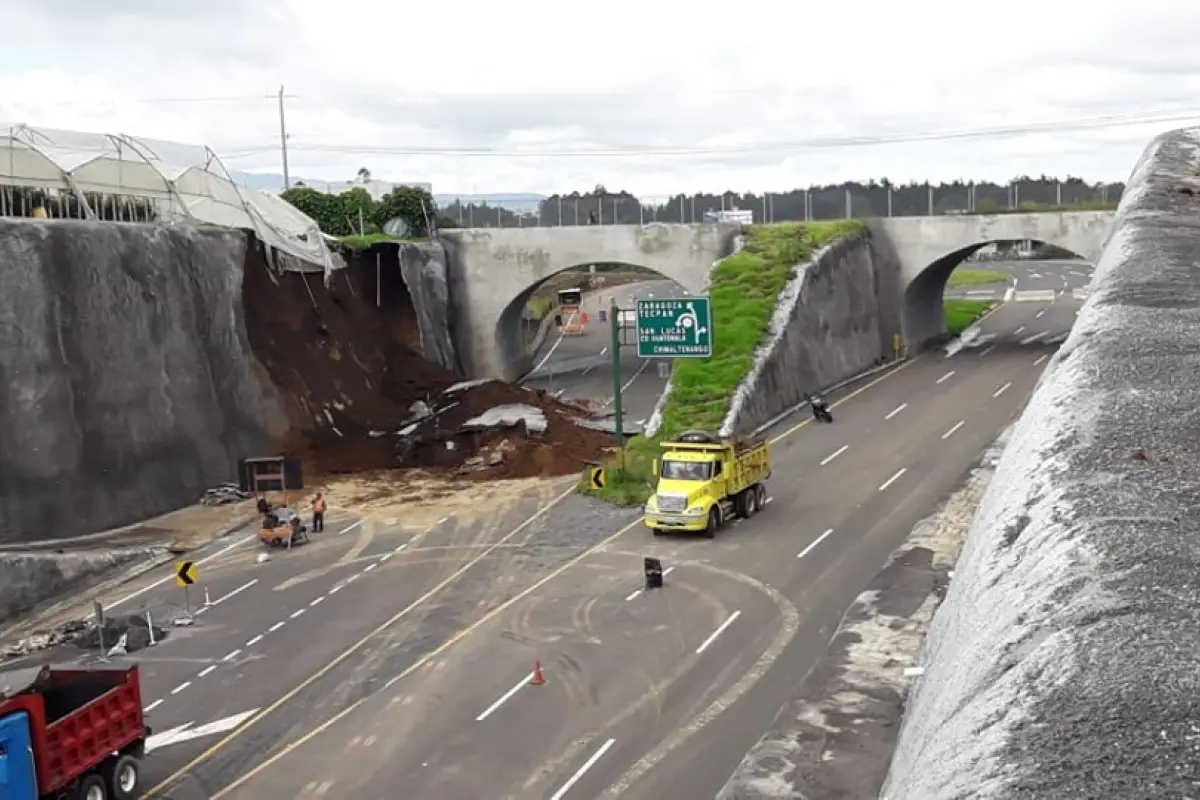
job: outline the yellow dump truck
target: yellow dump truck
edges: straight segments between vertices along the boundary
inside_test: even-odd
[[[766,504],[767,494],[763,483],[771,474],[768,442],[751,443],[723,440],[705,432],[687,432],[670,441],[662,441],[663,455],[654,468],[658,479],[656,490],[644,507],[644,522],[656,536],[672,531],[701,532],[710,539],[721,526],[737,517],[749,518]]]

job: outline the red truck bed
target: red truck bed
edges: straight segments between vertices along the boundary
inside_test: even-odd
[[[23,710],[29,715],[39,790],[44,794],[58,791],[115,753],[146,737],[138,667],[114,669],[69,669],[43,668],[30,686],[0,699],[0,719],[12,712]]]

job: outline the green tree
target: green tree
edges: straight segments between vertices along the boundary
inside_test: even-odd
[[[416,236],[428,236],[430,221],[438,218],[438,210],[429,192],[418,187],[399,186],[382,197],[376,207],[375,223],[381,228],[388,220],[399,217],[407,223],[409,231]]]
[[[342,212],[347,218],[348,227],[355,233],[364,234],[378,233],[379,229],[376,219],[378,210],[376,203],[367,190],[361,187],[354,187],[344,192],[338,196],[342,207]]]

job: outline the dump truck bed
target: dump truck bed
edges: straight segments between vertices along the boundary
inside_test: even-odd
[[[757,483],[761,483],[770,476],[769,444],[764,442],[739,444],[734,446],[734,455],[728,487],[728,495],[734,495]]]
[[[141,698],[139,673],[136,667],[115,669],[67,669],[43,668],[32,683],[0,698],[0,720],[22,714],[27,716],[39,790],[42,795],[59,791],[118,751],[124,750],[147,735]]]

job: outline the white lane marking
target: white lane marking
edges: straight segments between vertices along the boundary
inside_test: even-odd
[[[995,349],[995,345],[990,345],[978,354],[981,357],[985,356],[991,352]]]
[[[640,595],[644,590],[640,588],[635,590],[625,597],[625,602],[631,601]],[[672,572],[676,568],[672,566],[664,570],[663,574],[664,578]],[[768,503],[771,501],[768,498]]]
[[[343,585],[337,585],[330,589],[331,590],[327,593],[331,596],[339,592],[343,588]]]
[[[362,572],[370,572],[378,566],[378,562],[373,562],[366,567]]]
[[[951,370],[936,381],[937,385],[942,383],[954,375],[956,371]]]
[[[239,655],[241,651],[240,648],[232,651],[225,656],[222,660],[227,662],[231,661]]]
[[[407,543],[404,543],[395,548],[393,552],[398,554],[404,551],[407,547]]]
[[[148,737],[145,742],[145,751],[148,753],[166,746],[184,742],[203,737],[216,735],[232,730],[257,713],[259,709],[255,709],[197,727],[191,727],[194,723],[190,721],[184,724]]]
[[[525,676],[509,690],[475,718],[476,723],[484,720],[532,680],[533,674],[531,673]]]
[[[304,614],[306,609],[302,608],[295,611],[290,615],[289,619],[295,619]]]
[[[319,604],[325,600],[325,596],[321,596],[316,598],[309,603],[309,607],[314,607]]]
[[[449,516],[445,516],[441,518],[440,518],[437,523],[439,525],[445,524],[450,518]]]
[[[348,576],[343,585],[344,586],[354,582],[359,577],[360,573],[356,573]]]
[[[549,800],[561,800],[566,794],[614,744],[615,740],[610,738],[584,763]]]
[[[1048,331],[1044,331],[1027,337],[1021,341],[1021,345],[1027,345],[1032,343],[1040,339],[1046,335]]]
[[[652,359],[644,359],[638,369],[632,377],[621,386],[621,395],[623,396],[629,388],[646,369]],[[612,405],[615,398],[611,398],[601,404],[600,408],[602,409]]]
[[[209,607],[216,606],[250,588],[258,582],[258,578],[252,580],[223,596],[212,602]]]
[[[702,654],[719,636],[722,633],[740,616],[741,612],[739,610],[734,612],[695,650],[696,654]]]
[[[150,704],[143,709],[143,713],[148,713],[159,706],[164,702],[162,699],[159,699]]]
[[[1018,335],[1023,331],[1024,331],[1026,326],[1022,325],[1013,330],[1014,335]]]
[[[824,466],[831,462],[843,453],[848,449],[848,445],[843,445],[843,446],[827,457],[819,463],[820,466]]]
[[[260,634],[247,641],[245,647],[252,647],[263,639],[263,635]]]
[[[884,491],[904,474],[907,470],[907,468],[902,468],[892,476],[879,487],[878,491]]]
[[[197,674],[197,678],[201,678],[205,677],[210,674],[217,669],[217,665],[214,664],[207,667],[203,670]]]
[[[1033,363],[1034,367],[1040,365],[1048,356],[1048,354],[1043,354],[1037,358]]]
[[[1011,386],[1011,381],[1003,385],[996,390],[993,394],[993,398],[997,398]]]
[[[541,369],[561,344],[563,342],[565,334],[561,333],[558,338],[547,353],[531,372],[535,372]],[[573,311],[564,322],[569,325],[574,319],[575,314]]]
[[[607,354],[609,347],[605,345],[599,353],[599,356],[603,356]]]
[[[957,423],[945,433],[940,437],[944,440],[947,439],[960,429],[965,423],[965,421],[960,421]]]
[[[191,685],[191,681],[186,681],[173,689],[172,689],[170,693],[173,696],[178,694],[186,689]]]
[[[1069,274],[1081,277],[1087,277],[1087,274],[1083,272],[1071,270]]]
[[[268,628],[268,633],[274,633],[280,629],[286,624],[285,621],[281,621]]]
[[[1046,313],[1046,309],[1041,309],[1043,310],[1039,310],[1035,315],[1035,318],[1041,318]]]
[[[797,558],[803,558],[818,546],[824,540],[833,533],[833,529],[828,529],[821,534],[821,535],[802,550],[797,556]]]
[[[889,420],[899,413],[907,407],[907,403],[902,403],[890,412],[885,416],[885,420]]]
[[[123,604],[175,578],[173,571],[171,574],[144,587],[126,596],[107,605],[106,608],[110,609]],[[246,543],[257,539],[257,534],[251,534],[228,545],[215,553],[200,559],[194,562],[195,566],[200,566]]]
[[[362,520],[353,523],[340,530],[337,535],[340,536],[345,534],[353,530],[362,525]]]

